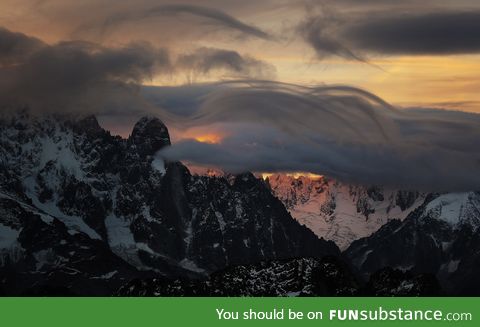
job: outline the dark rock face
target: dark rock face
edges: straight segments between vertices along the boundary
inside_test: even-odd
[[[86,117],[85,117],[75,122],[72,126],[76,133],[80,134],[84,134],[90,137],[100,137],[103,135],[107,135],[108,133],[99,125],[98,121],[95,116],[91,115]]]
[[[26,203],[6,198],[0,198],[0,224],[8,227],[17,233],[17,238],[10,248],[3,248],[0,253],[0,279],[4,295],[102,295],[109,294],[126,282],[135,277],[142,275],[146,278],[152,274],[140,272],[119,257],[113,254],[107,244],[99,240],[95,240],[81,233],[72,234],[61,221],[35,209]],[[5,226],[1,232],[5,234]]]
[[[229,267],[214,273],[204,279],[171,279],[161,278],[135,279],[125,284],[118,290],[117,295],[122,296],[359,296],[432,296],[439,295],[441,289],[435,276],[427,274],[415,274],[387,268],[374,273],[366,284],[362,285],[352,273],[348,265],[336,257],[327,256],[321,259],[306,258],[268,261],[264,261],[254,264]]]
[[[201,280],[182,280],[154,279],[134,280],[121,287],[117,294],[121,296],[348,296],[357,295],[359,288],[359,284],[350,272],[345,264],[334,257],[325,257],[321,259],[308,258],[270,261],[266,261],[251,265],[234,266],[214,273],[207,279]]]
[[[266,260],[308,256],[320,258],[325,255],[338,255],[339,251],[335,244],[318,238],[309,230],[292,219],[280,201],[273,196],[263,182],[248,173],[231,179],[211,177],[192,176],[186,167],[177,162],[166,163],[154,153],[170,143],[167,129],[159,119],[143,117],[135,126],[131,136],[126,140],[111,135],[100,127],[94,116],[76,120],[61,116],[35,117],[24,114],[0,119],[0,235],[4,237],[0,243],[0,288],[7,294],[54,294],[107,295],[130,279],[153,276],[197,278],[231,265],[245,264]]]
[[[171,144],[167,127],[158,118],[150,117],[142,117],[135,125],[129,140],[133,145],[137,147],[137,151],[141,156],[152,155],[163,147]]]
[[[192,233],[192,242],[187,250],[194,257],[205,266],[213,270],[215,267],[248,263],[270,258],[285,258],[303,256],[311,256],[318,257],[324,254],[338,254],[336,247],[333,242],[319,242],[317,237],[308,229],[292,219],[278,199],[274,198],[264,184],[258,180],[251,174],[244,174],[236,177],[231,185],[225,178],[209,178],[203,177],[191,179],[188,185],[187,197],[194,201],[191,224]],[[211,252],[216,253],[219,261],[211,261]],[[212,245],[210,249],[204,244]],[[263,204],[260,210],[259,203]]]
[[[345,251],[346,255],[365,277],[385,267],[390,267],[419,274],[430,274],[436,276],[447,294],[469,295],[480,294],[480,283],[477,277],[480,272],[480,237],[478,231],[480,224],[480,192],[470,192],[469,193],[435,194],[428,196],[423,204],[409,215],[403,222],[397,220],[389,222],[378,231],[370,236],[356,241]]]
[[[396,203],[403,211],[407,208],[412,206],[419,196],[419,192],[409,191],[399,191],[396,196]]]
[[[414,275],[410,272],[406,272],[390,268],[385,268],[373,273],[364,290],[364,295],[373,296],[437,296],[441,295],[441,288],[438,281],[434,275],[430,274],[422,274]]]

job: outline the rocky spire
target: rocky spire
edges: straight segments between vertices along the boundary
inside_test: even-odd
[[[171,144],[167,127],[163,123],[162,121],[155,117],[142,117],[135,125],[129,140],[132,144],[136,146],[139,154],[145,156],[152,155],[163,147]]]

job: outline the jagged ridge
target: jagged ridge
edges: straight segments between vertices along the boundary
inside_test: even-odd
[[[9,235],[8,241],[0,242],[2,270],[9,279],[28,271],[29,277],[15,289],[8,288],[5,292],[22,292],[39,283],[38,276],[50,276],[39,280],[41,285],[61,285],[76,293],[82,289],[72,283],[82,274],[87,281],[100,280],[115,286],[138,273],[142,277],[145,271],[166,276],[181,276],[188,277],[211,273],[228,265],[251,263],[263,260],[308,256],[319,257],[328,254],[338,255],[339,251],[333,242],[322,241],[310,231],[293,220],[279,200],[274,197],[264,183],[250,174],[244,174],[232,179],[214,177],[192,176],[186,167],[177,162],[166,163],[154,154],[169,143],[168,130],[160,120],[150,117],[141,118],[127,140],[117,137],[102,129],[93,116],[77,119],[59,115],[37,117],[24,113],[1,118],[0,151],[1,209],[4,213],[0,219],[1,235]],[[75,249],[91,248],[91,258],[80,267],[71,267],[72,261],[83,258],[82,252]],[[41,224],[42,235],[24,234],[32,226],[32,221]],[[32,245],[32,237],[38,238],[37,244]],[[68,274],[59,274],[66,269],[70,269]],[[104,287],[99,293],[109,294]],[[42,234],[51,235],[44,240]]]

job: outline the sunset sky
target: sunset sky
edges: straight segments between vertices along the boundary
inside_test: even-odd
[[[373,179],[393,184],[465,189],[472,187],[472,172],[478,173],[480,159],[479,132],[480,116],[465,113],[480,113],[480,2],[473,0],[402,1],[386,0],[264,0],[212,0],[190,1],[144,0],[3,0],[0,5],[0,105],[4,108],[27,105],[31,110],[92,113],[97,115],[102,125],[114,133],[127,137],[139,116],[145,113],[157,115],[168,125],[173,141],[185,141],[175,145],[168,154],[170,159],[190,161],[203,166],[216,166],[237,171],[326,173],[339,178],[369,183]],[[439,184],[439,178],[452,171],[452,167],[462,167],[463,174]],[[406,179],[397,179],[400,171]]]
[[[3,0],[0,5],[0,24],[7,29],[39,38],[50,44],[67,40],[86,40],[109,46],[146,41],[157,47],[168,48],[173,56],[187,54],[203,47],[235,51],[270,66],[264,77],[300,84],[340,83],[360,87],[374,93],[392,103],[404,106],[433,106],[480,112],[480,55],[480,22],[480,3],[474,0],[446,1],[403,1],[375,0],[305,1],[287,0],[265,1],[247,0],[243,1],[215,0],[186,1],[144,0],[135,1],[115,0],[75,1],[63,0]],[[171,76],[155,76],[145,83],[159,85],[181,84],[189,80],[187,72],[178,72]],[[208,76],[196,76],[196,82],[231,77],[232,72],[219,69],[209,72]],[[204,9],[225,15],[219,18],[205,15]],[[238,27],[221,20],[226,17],[245,25]],[[313,40],[308,40],[308,32],[317,33],[317,49]],[[249,27],[266,35],[257,35],[241,27]],[[416,23],[422,32],[413,32]]]

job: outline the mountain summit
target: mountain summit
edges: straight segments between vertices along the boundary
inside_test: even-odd
[[[168,130],[161,120],[155,117],[147,116],[141,118],[135,125],[129,138],[129,141],[137,147],[137,151],[143,156],[148,155],[153,155],[154,153],[162,148],[171,144]]]

